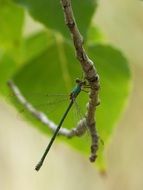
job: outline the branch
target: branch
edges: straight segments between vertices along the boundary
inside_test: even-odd
[[[83,46],[83,38],[80,33],[75,20],[71,4],[71,0],[61,0],[61,4],[63,9],[65,18],[65,22],[70,31],[74,45],[76,53],[76,56],[80,63],[83,71],[84,71],[85,77],[87,80],[90,86],[90,92],[88,106],[86,116],[86,123],[91,135],[92,142],[91,147],[91,152],[90,161],[93,162],[94,162],[97,156],[96,154],[98,147],[98,136],[96,130],[96,122],[94,118],[95,116],[96,105],[97,107],[99,104],[99,97],[98,97],[100,85],[99,82],[99,77],[96,70],[93,62],[89,58],[85,51],[84,47]]]

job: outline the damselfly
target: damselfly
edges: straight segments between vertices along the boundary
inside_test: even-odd
[[[70,102],[62,118],[61,119],[57,128],[48,145],[43,155],[38,163],[35,168],[35,170],[37,170],[38,171],[41,167],[42,166],[47,154],[48,154],[49,151],[59,131],[65,119],[73,104],[76,98],[79,94],[83,88],[86,84],[86,82],[84,81],[82,81],[78,79],[76,81],[76,85],[70,94],[70,98],[69,96]]]
[[[68,112],[70,111],[72,106],[76,101],[75,101],[77,97],[81,91],[82,90],[84,90],[89,87],[89,86],[85,80],[81,80],[77,79],[76,81],[76,85],[72,91],[71,92],[69,96],[69,104],[58,125],[54,132],[53,136],[50,141],[45,151],[37,165],[36,164],[35,170],[37,170],[38,171],[41,167],[42,166],[45,159],[55,139],[60,130],[62,125],[64,121],[67,116]],[[22,104],[29,109],[29,110],[32,114],[33,110],[31,109],[33,109],[23,98],[23,97],[18,95],[18,89],[16,89],[16,87],[12,82],[11,80],[9,83],[9,85],[12,89],[12,90]]]

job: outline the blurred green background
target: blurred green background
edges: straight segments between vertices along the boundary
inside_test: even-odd
[[[89,189],[91,190],[96,189],[103,190],[107,189],[112,190],[119,190],[123,189],[128,190],[143,190],[143,145],[142,141],[143,127],[143,121],[142,117],[143,111],[143,90],[142,86],[143,70],[143,52],[143,3],[139,1],[127,0],[126,1],[120,0],[115,1],[111,0],[107,1],[104,0],[100,2],[94,21],[102,30],[107,40],[116,47],[120,48],[129,60],[133,75],[133,90],[130,98],[129,105],[125,112],[122,114],[122,118],[114,132],[114,136],[111,144],[106,153],[107,163],[108,165],[107,176],[104,176],[99,173],[92,164],[87,161],[87,158],[71,150],[64,143],[55,143],[51,154],[48,155],[48,161],[38,174],[34,171],[34,167],[40,154],[44,144],[47,144],[48,140],[47,137],[41,134],[36,129],[32,128],[18,116],[16,110],[8,105],[1,98],[0,103],[0,161],[0,189],[7,190],[29,189],[27,190],[50,189],[56,190],[65,189],[83,189],[81,190]],[[36,24],[27,16],[24,29],[25,35],[29,34],[32,30],[36,30],[41,27],[38,23]]]

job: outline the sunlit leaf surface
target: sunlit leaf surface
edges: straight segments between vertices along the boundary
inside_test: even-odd
[[[82,76],[80,69],[79,64],[75,58],[73,50],[71,46],[57,37],[57,41],[44,50],[39,56],[26,63],[16,74],[14,77],[14,80],[19,88],[26,97],[28,101],[35,105],[35,101],[37,101],[37,105],[42,101],[43,105],[43,100],[42,96],[37,100],[32,95],[30,98],[30,93],[39,92],[42,94],[49,93],[63,93],[67,94],[71,91],[75,84],[75,79]],[[99,73],[101,82],[101,89],[100,93],[101,105],[98,107],[96,116],[97,120],[97,124],[98,132],[106,147],[107,142],[111,136],[117,120],[119,117],[129,93],[130,87],[130,72],[127,63],[127,61],[121,53],[117,50],[110,46],[97,45],[88,48],[88,52],[90,56],[95,63]],[[85,135],[84,137],[80,138],[75,138],[66,141],[81,152],[88,155],[90,152],[90,140],[89,135]],[[63,115],[64,111],[68,105],[68,101],[62,102],[62,106],[54,106],[56,111],[49,114],[54,121],[58,123]],[[86,104],[88,100],[88,94],[83,92],[78,96],[78,101],[81,108],[81,112],[85,114],[86,108]],[[71,128],[75,127],[77,119],[73,119],[73,116],[69,115],[64,123],[64,127]],[[101,144],[97,163],[103,168],[104,167],[104,163],[102,155],[103,153],[103,147]],[[48,131],[46,126],[36,125],[39,129],[47,133]],[[44,113],[48,112],[48,107],[44,106],[43,108],[39,107]],[[29,95],[26,95],[28,91]],[[45,102],[46,105],[46,99]]]

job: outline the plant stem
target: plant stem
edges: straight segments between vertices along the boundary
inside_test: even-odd
[[[63,10],[65,18],[65,22],[71,34],[76,53],[76,56],[80,63],[83,71],[84,71],[85,77],[87,80],[90,86],[90,91],[89,98],[88,107],[86,115],[86,122],[90,132],[92,141],[91,148],[91,152],[90,161],[93,162],[95,161],[97,155],[96,154],[98,147],[98,137],[97,133],[96,128],[95,114],[96,106],[99,105],[99,87],[100,89],[99,77],[97,73],[96,69],[93,62],[92,61],[88,56],[83,46],[83,38],[79,31],[78,27],[75,20],[72,8],[71,1],[72,0],[61,0],[61,3]]]

